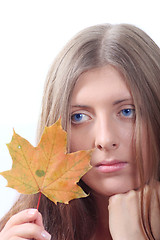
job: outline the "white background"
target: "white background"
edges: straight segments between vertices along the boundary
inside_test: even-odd
[[[108,22],[111,23],[131,23],[145,30],[160,47],[160,27],[159,0],[135,0],[133,1],[125,0],[35,0],[0,0],[0,172],[11,168],[12,161],[5,144],[10,142],[12,135],[13,126],[17,133],[24,137],[35,146],[35,141],[36,127],[40,110],[41,101],[44,82],[49,68],[54,58],[59,51],[70,38],[80,30],[91,25]],[[0,176],[0,218],[9,209],[17,197],[16,191],[5,187],[6,181]]]

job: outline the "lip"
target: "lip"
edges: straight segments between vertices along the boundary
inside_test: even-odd
[[[102,161],[99,163],[95,165],[96,169],[100,172],[105,173],[110,173],[122,170],[123,169],[128,165],[128,162],[117,160],[111,160],[109,161]]]

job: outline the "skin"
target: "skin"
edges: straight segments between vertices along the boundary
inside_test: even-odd
[[[84,181],[92,190],[101,195],[110,196],[115,194],[128,192],[129,190],[138,188],[139,184],[133,146],[133,140],[135,117],[135,110],[133,100],[130,92],[125,83],[122,75],[117,70],[110,66],[106,66],[101,68],[97,68],[84,73],[80,76],[73,91],[71,102],[71,125],[70,148],[72,152],[80,150],[95,149],[91,161],[92,168],[83,178]],[[108,173],[104,173],[98,170],[97,164],[99,164],[103,161],[107,161],[117,160],[126,164],[121,170]]]
[[[107,66],[90,70],[84,73],[79,77],[72,94],[70,111],[71,121],[70,144],[70,152],[81,150],[94,149],[91,161],[92,169],[84,175],[82,179],[91,189],[91,194],[93,194],[96,200],[98,213],[98,224],[93,239],[103,240],[108,239],[121,240],[130,239],[146,239],[141,226],[139,212],[139,204],[140,191],[131,192],[140,186],[139,178],[135,160],[133,143],[134,137],[135,110],[133,100],[130,91],[127,86],[122,75],[117,70],[111,66]],[[107,172],[102,170],[98,167],[103,161],[108,162],[113,160],[120,161],[124,167],[120,168],[116,171]],[[145,173],[147,173],[146,144],[143,145],[144,161],[144,167]],[[142,133],[142,138],[145,139],[145,131],[143,128]],[[132,204],[132,209],[128,207]]]
[[[45,240],[50,240],[51,238],[50,234],[49,233],[45,231],[44,226],[43,228],[42,218],[41,214],[35,209],[28,209],[17,213],[18,214],[12,216],[5,226],[4,228],[0,233],[0,239],[7,240],[24,240],[28,239]]]
[[[102,68],[97,68],[84,73],[79,77],[72,94],[70,114],[72,122],[71,127],[71,131],[69,134],[71,152],[88,149],[94,149],[91,161],[92,169],[83,176],[83,180],[91,189],[91,193],[95,197],[98,215],[97,225],[94,236],[91,240],[142,240],[146,239],[145,235],[141,226],[139,210],[140,195],[139,186],[139,178],[137,171],[134,154],[133,139],[135,118],[134,105],[131,94],[122,76],[117,70],[110,66],[106,66]],[[35,209],[28,209],[13,215],[4,228],[0,233],[0,239],[7,240],[23,240],[27,239],[44,240],[51,240],[50,234],[45,231],[43,226],[41,214]],[[151,221],[154,227],[153,231],[156,240],[159,240],[160,233],[159,224],[160,215],[158,211],[158,200],[154,194],[152,204],[152,210]],[[107,172],[101,170],[97,165],[103,161],[111,161],[116,160],[121,161],[123,167],[115,171]],[[147,174],[148,171],[147,167],[146,144],[143,140],[144,165],[144,169]],[[145,130],[143,129],[141,138],[145,139]],[[159,188],[159,196],[160,194],[160,186]]]

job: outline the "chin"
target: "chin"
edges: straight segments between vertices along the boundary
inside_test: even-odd
[[[105,189],[101,189],[99,192],[97,189],[92,189],[91,191],[94,195],[98,195],[104,197],[110,197],[117,194],[123,194],[129,192],[131,190],[135,189],[134,187],[130,186],[126,187],[120,188],[116,189],[118,188],[113,189],[115,188],[110,189],[110,188]]]
[[[130,191],[130,190],[134,190],[138,189],[140,185],[138,181],[133,181],[133,178],[129,177],[124,177],[120,176],[122,177],[115,177],[107,178],[102,180],[102,179],[98,181],[98,179],[94,181],[87,181],[90,179],[84,178],[83,177],[83,182],[89,187],[91,192],[95,195],[99,195],[107,197],[113,196],[113,195],[126,193]]]

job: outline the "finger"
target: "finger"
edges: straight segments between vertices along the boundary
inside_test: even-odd
[[[13,226],[13,227],[4,233],[4,235],[3,239],[9,240],[7,239],[13,239],[15,238],[17,240],[17,238],[28,239],[45,240],[50,240],[51,238],[50,234],[44,230],[45,229],[33,223],[23,223],[25,224],[17,225]]]
[[[35,218],[34,223],[41,227],[43,227],[43,223],[42,216],[40,212],[38,212],[36,219]]]
[[[10,240],[28,240],[29,239],[18,237],[14,237]],[[4,240],[8,240],[10,239],[2,239]]]
[[[139,198],[140,200],[140,191],[130,190],[129,192],[125,193],[118,194],[114,195],[109,198],[109,205],[110,205],[118,201],[121,201],[122,203],[126,200],[129,201],[127,200],[131,201],[135,201],[136,199],[137,203]]]
[[[12,216],[6,224],[4,228],[6,230],[10,228],[15,225],[24,224],[22,223],[32,222],[37,220],[39,226],[40,225],[41,225],[40,215],[38,214],[38,210],[36,209],[27,209],[25,210],[24,210]]]

